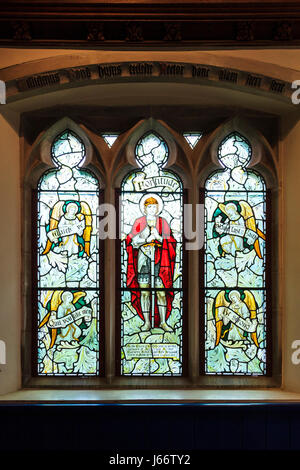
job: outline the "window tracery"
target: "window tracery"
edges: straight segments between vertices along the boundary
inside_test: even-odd
[[[127,175],[123,181],[121,191],[121,355],[121,375],[145,375],[159,376],[182,375],[182,360],[183,292],[182,274],[183,264],[183,190],[180,178],[173,172],[165,168],[169,155],[168,145],[157,133],[149,132],[137,141],[135,152],[136,162],[139,168]]]
[[[82,168],[86,155],[84,143],[73,131],[65,130],[54,139],[51,149],[51,157],[55,168],[49,170],[40,177],[38,186],[37,263],[37,284],[36,293],[38,309],[38,319],[37,374],[43,376],[91,376],[99,373],[99,348],[99,242],[97,234],[97,208],[99,204],[99,186],[97,178],[87,169]]]
[[[223,139],[218,149],[218,159],[223,168],[214,172],[207,178],[205,186],[205,244],[204,248],[205,270],[205,338],[206,342],[205,367],[205,374],[240,375],[266,375],[266,349],[267,345],[266,314],[266,187],[263,177],[253,170],[248,168],[252,151],[250,142],[237,132],[232,132]]]

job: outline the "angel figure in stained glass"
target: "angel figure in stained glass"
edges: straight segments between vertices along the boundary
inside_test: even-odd
[[[48,257],[51,266],[56,267],[62,272],[66,272],[71,258],[75,256],[76,259],[90,256],[90,243],[92,227],[92,219],[90,207],[86,202],[81,202],[72,200],[66,201],[58,201],[54,206],[50,212],[50,219],[49,223],[46,227],[47,237],[47,244],[42,254]]]
[[[254,249],[256,255],[261,259],[262,259],[260,244],[260,239],[265,241],[265,235],[257,226],[254,214],[252,209],[248,202],[242,200],[238,201],[231,200],[224,203],[219,203],[217,208],[214,213],[212,219],[214,221],[213,234],[213,238],[219,238],[218,250],[221,257],[229,254],[235,257],[236,252],[242,252],[249,253]]]
[[[253,294],[248,290],[222,290],[216,296],[213,307],[213,315],[215,319],[216,334],[215,341],[215,347],[221,343],[227,352],[225,356],[231,367],[237,369],[240,363],[246,363],[252,360],[255,356],[259,347],[257,332],[258,323],[257,316],[257,305]]]
[[[47,342],[48,358],[51,356],[52,360],[51,363],[46,360],[44,373],[49,373],[49,367],[53,368],[54,363],[58,368],[60,372],[69,372],[73,370],[75,364],[78,360],[78,351],[81,346],[81,340],[84,336],[83,331],[90,327],[92,320],[95,316],[95,302],[91,302],[91,307],[87,306],[84,300],[86,293],[82,292],[60,291],[53,292],[51,299],[47,302],[46,306],[47,313],[39,325],[39,330],[47,325],[49,338]]]
[[[127,278],[127,287],[133,289],[131,292],[131,302],[137,313],[144,322],[142,327],[142,331],[146,331],[155,326],[158,326],[166,331],[172,331],[172,328],[167,324],[167,320],[171,312],[174,293],[172,289],[176,251],[176,241],[172,234],[170,227],[166,220],[158,215],[163,207],[163,203],[160,197],[155,194],[146,194],[141,198],[140,203],[141,210],[145,215],[135,220],[130,233],[126,239],[126,246],[128,255]]]

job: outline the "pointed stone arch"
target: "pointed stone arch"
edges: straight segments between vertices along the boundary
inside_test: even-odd
[[[184,186],[187,187],[190,185],[191,175],[191,167],[190,160],[186,158],[186,149],[184,139],[166,124],[153,118],[149,118],[139,122],[132,128],[128,132],[124,137],[121,143],[114,162],[113,173],[115,176],[115,187],[119,186],[124,176],[133,168],[137,168],[137,163],[135,157],[135,150],[137,142],[146,134],[152,132],[164,139],[169,149],[169,156],[168,161],[165,167],[166,169],[171,167],[180,174],[183,181]]]
[[[230,133],[237,133],[249,141],[251,145],[252,153],[248,168],[257,169],[266,180],[267,187],[271,188],[276,187],[278,180],[278,163],[273,150],[270,144],[263,134],[257,129],[252,126],[246,119],[237,115],[233,118],[223,123],[218,127],[205,139],[203,139],[202,145],[196,166],[197,173],[199,177],[200,186],[203,186],[205,180],[212,171],[221,168],[218,158],[218,150],[221,143]]]
[[[25,179],[25,183],[32,187],[35,187],[40,177],[47,169],[54,168],[55,165],[51,157],[51,150],[53,143],[57,137],[65,131],[69,130],[83,142],[85,149],[85,158],[82,167],[90,167],[97,176],[103,188],[104,176],[104,170],[100,155],[96,152],[95,147],[87,132],[79,125],[67,116],[56,122],[38,136],[34,142],[26,159]]]

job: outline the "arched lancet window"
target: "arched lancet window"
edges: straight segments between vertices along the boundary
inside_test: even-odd
[[[37,320],[37,376],[93,376],[99,374],[100,363],[104,359],[99,357],[99,245],[96,214],[99,203],[99,184],[95,176],[90,171],[81,168],[85,161],[86,151],[83,141],[71,130],[66,130],[54,139],[51,150],[52,161],[56,168],[48,170],[40,179],[38,186],[37,263],[36,303],[38,307]]]
[[[167,144],[157,133],[149,132],[138,141],[135,150],[136,163],[140,167],[126,176],[121,187],[121,302],[121,374],[132,376],[163,376],[182,375],[183,328],[183,247],[182,243],[183,223],[183,192],[181,180],[174,172],[164,168],[168,161],[170,151]]]
[[[253,170],[248,169],[252,154],[251,145],[248,140],[237,132],[233,132],[222,141],[218,149],[218,160],[224,169],[213,172],[206,181],[205,190],[205,274],[205,374],[242,375],[266,375],[267,369],[266,293],[267,293],[266,278],[266,187],[263,177]]]

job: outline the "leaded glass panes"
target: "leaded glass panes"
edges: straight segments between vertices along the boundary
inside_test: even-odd
[[[237,133],[232,133],[223,140],[218,151],[218,158],[224,169],[215,172],[206,180],[205,195],[205,245],[204,249],[205,269],[205,374],[254,375],[266,375],[266,350],[267,344],[266,323],[266,190],[263,177],[247,167],[251,159],[251,145],[244,137]]]
[[[182,182],[176,174],[163,168],[168,159],[169,151],[167,144],[159,135],[150,132],[138,141],[136,148],[136,161],[140,168],[132,172],[124,179],[121,190],[121,327],[121,374],[133,376],[169,376],[182,374],[182,362],[183,290],[182,272],[183,266],[182,227],[183,221],[183,205]]]
[[[120,134],[102,134],[102,136],[109,148],[111,148],[114,143],[117,139],[119,135]]]
[[[201,138],[202,137],[202,133],[184,133],[183,135],[186,140],[192,149],[194,149],[197,144]]]
[[[50,375],[59,376],[79,375],[84,376],[97,375],[99,371],[99,297],[99,242],[97,228],[97,208],[99,204],[99,189],[97,179],[87,170],[81,168],[85,158],[85,145],[73,132],[66,130],[54,140],[52,147],[52,160],[58,168],[47,171],[40,180],[38,188],[37,261],[38,343],[38,374],[42,376]]]

